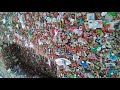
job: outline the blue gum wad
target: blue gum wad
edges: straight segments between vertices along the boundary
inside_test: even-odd
[[[98,43],[102,44],[102,39],[100,38],[95,40],[97,41],[95,42],[99,42]]]
[[[80,61],[80,64],[85,68],[87,68],[87,66],[86,62],[82,63],[82,61]]]
[[[82,18],[78,18],[77,20],[78,24],[77,22],[77,27],[79,27],[82,23],[83,22]]]
[[[110,79],[111,75],[111,72],[112,74],[114,70],[110,67],[110,68],[107,73],[107,75]]]
[[[109,57],[110,60],[115,61],[116,61],[117,57],[114,55],[110,54]]]

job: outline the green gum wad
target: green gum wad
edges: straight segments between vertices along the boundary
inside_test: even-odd
[[[104,21],[103,20],[103,25],[106,25],[108,23]]]
[[[29,32],[29,35],[32,36],[32,32]]]
[[[77,78],[76,74],[75,74],[71,77],[73,78]]]
[[[92,48],[91,51],[92,53],[93,51],[93,53],[97,51],[97,49],[101,46],[96,46]]]
[[[98,29],[96,31],[97,34],[102,34],[102,30]]]
[[[107,14],[114,16],[116,16],[117,13],[115,12],[108,12]]]

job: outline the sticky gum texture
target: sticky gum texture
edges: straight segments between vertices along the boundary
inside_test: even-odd
[[[18,31],[20,35],[21,36],[26,38],[26,41],[31,42],[33,45],[33,52],[38,55],[40,54],[47,58],[49,62],[49,59],[53,58],[54,63],[57,64],[55,60],[60,57],[68,59],[71,63],[71,64],[64,67],[63,71],[60,72],[64,74],[62,76],[58,75],[58,77],[60,76],[61,78],[65,77],[72,78],[81,78],[81,75],[82,75],[83,78],[88,77],[88,78],[95,77],[93,78],[109,77],[107,78],[113,77],[113,75],[108,71],[112,69],[111,68],[115,69],[120,66],[117,65],[119,64],[114,64],[117,66],[110,66],[114,63],[119,63],[119,59],[120,60],[118,55],[119,51],[118,49],[120,44],[119,39],[120,41],[119,34],[119,30],[115,29],[110,29],[108,24],[111,23],[106,21],[105,21],[104,17],[107,19],[108,18],[104,16],[103,16],[102,17],[100,12],[96,12],[94,13],[95,17],[95,20],[102,20],[102,23],[103,27],[99,28],[93,27],[95,28],[88,28],[88,26],[86,30],[85,21],[86,23],[90,20],[87,20],[87,15],[89,12],[84,13],[78,12],[77,12],[70,14],[69,12],[65,12],[63,15],[59,13],[58,15],[58,12],[53,13],[49,12],[50,13],[45,12],[45,13],[41,12],[33,14],[33,12],[22,13],[23,15],[23,21],[25,26],[24,30],[20,24],[19,26],[15,28],[16,25],[21,22],[18,21],[17,14],[15,14],[11,12],[11,17],[7,14],[3,15],[9,18],[8,21],[13,21],[9,24],[12,26],[13,30],[12,34],[13,38],[14,38],[15,31]],[[120,19],[119,16],[119,12],[109,12],[106,14],[111,15],[109,18],[113,17],[113,20],[110,22],[113,22]],[[0,34],[5,37],[3,38],[9,41],[5,34],[4,32],[5,30],[10,32],[8,33],[9,35],[11,31],[9,31],[8,26],[6,25],[7,23],[3,24],[2,25],[3,32],[0,31],[0,33],[4,33],[4,34]],[[63,17],[63,21],[57,22],[47,22],[46,18],[44,17],[48,17],[56,19],[59,14],[61,21]],[[24,40],[22,45],[21,42],[19,38],[17,41],[13,42],[19,44],[25,48],[25,44]],[[38,39],[42,40],[43,38],[43,45],[37,45]],[[81,74],[78,74],[77,72],[72,70],[73,68],[77,69],[78,68],[83,68],[81,69],[83,70],[79,69],[79,72],[81,72]],[[74,56],[72,55],[78,55],[79,59],[74,61],[72,57]],[[112,64],[108,66],[109,70],[103,70],[106,66],[107,62]],[[116,58],[118,59],[114,60],[110,56],[113,50],[114,50],[114,55],[111,56],[113,57],[118,57]],[[59,48],[59,55],[54,54],[57,48],[58,50]],[[119,73],[114,73],[114,77],[115,76],[119,78]],[[70,22],[70,20],[68,20],[68,16],[69,17],[74,20],[74,22]],[[50,43],[48,45],[46,42],[49,36]],[[45,54],[48,50],[49,47],[50,49],[50,54]],[[85,64],[88,60],[92,64]],[[41,25],[36,26],[35,22],[37,22]],[[90,56],[95,54],[95,57],[90,58]],[[47,13],[48,16],[44,16],[42,15],[46,13]],[[59,45],[57,44],[62,44],[58,49],[57,46]],[[74,30],[76,30],[78,33],[74,34]],[[62,66],[57,65],[60,70]],[[105,46],[106,47],[100,49],[104,44]],[[82,21],[77,20],[82,17]],[[55,38],[55,31],[56,30],[57,35]],[[106,42],[109,37],[110,40],[111,41]],[[80,61],[84,62],[84,65],[81,64]],[[64,40],[66,40],[69,42],[64,43]],[[72,72],[73,76],[68,75]],[[108,35],[109,36],[105,37],[104,37],[107,33]],[[103,75],[99,75],[102,71]],[[3,17],[4,18],[5,17],[1,16],[1,21]],[[78,32],[82,34],[79,36]],[[90,66],[94,64],[93,68]],[[83,66],[86,65],[87,69]],[[40,19],[44,19],[41,21],[40,23]],[[32,26],[32,31],[30,31],[30,30]],[[111,42],[113,39],[115,41]],[[77,47],[79,47],[79,51],[78,49]],[[73,25],[70,24],[73,23]],[[112,35],[115,34],[115,36]],[[67,54],[71,53],[70,54],[70,55]],[[102,56],[99,55],[102,54]],[[67,70],[70,69],[70,71]],[[114,72],[114,70],[111,71]],[[52,39],[54,38],[55,40]],[[113,43],[115,44],[110,44]]]

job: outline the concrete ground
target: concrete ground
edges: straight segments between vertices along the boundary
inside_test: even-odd
[[[10,72],[9,74],[5,68],[5,66],[2,60],[3,58],[1,51],[1,46],[0,49],[0,78],[10,78],[11,77]]]

